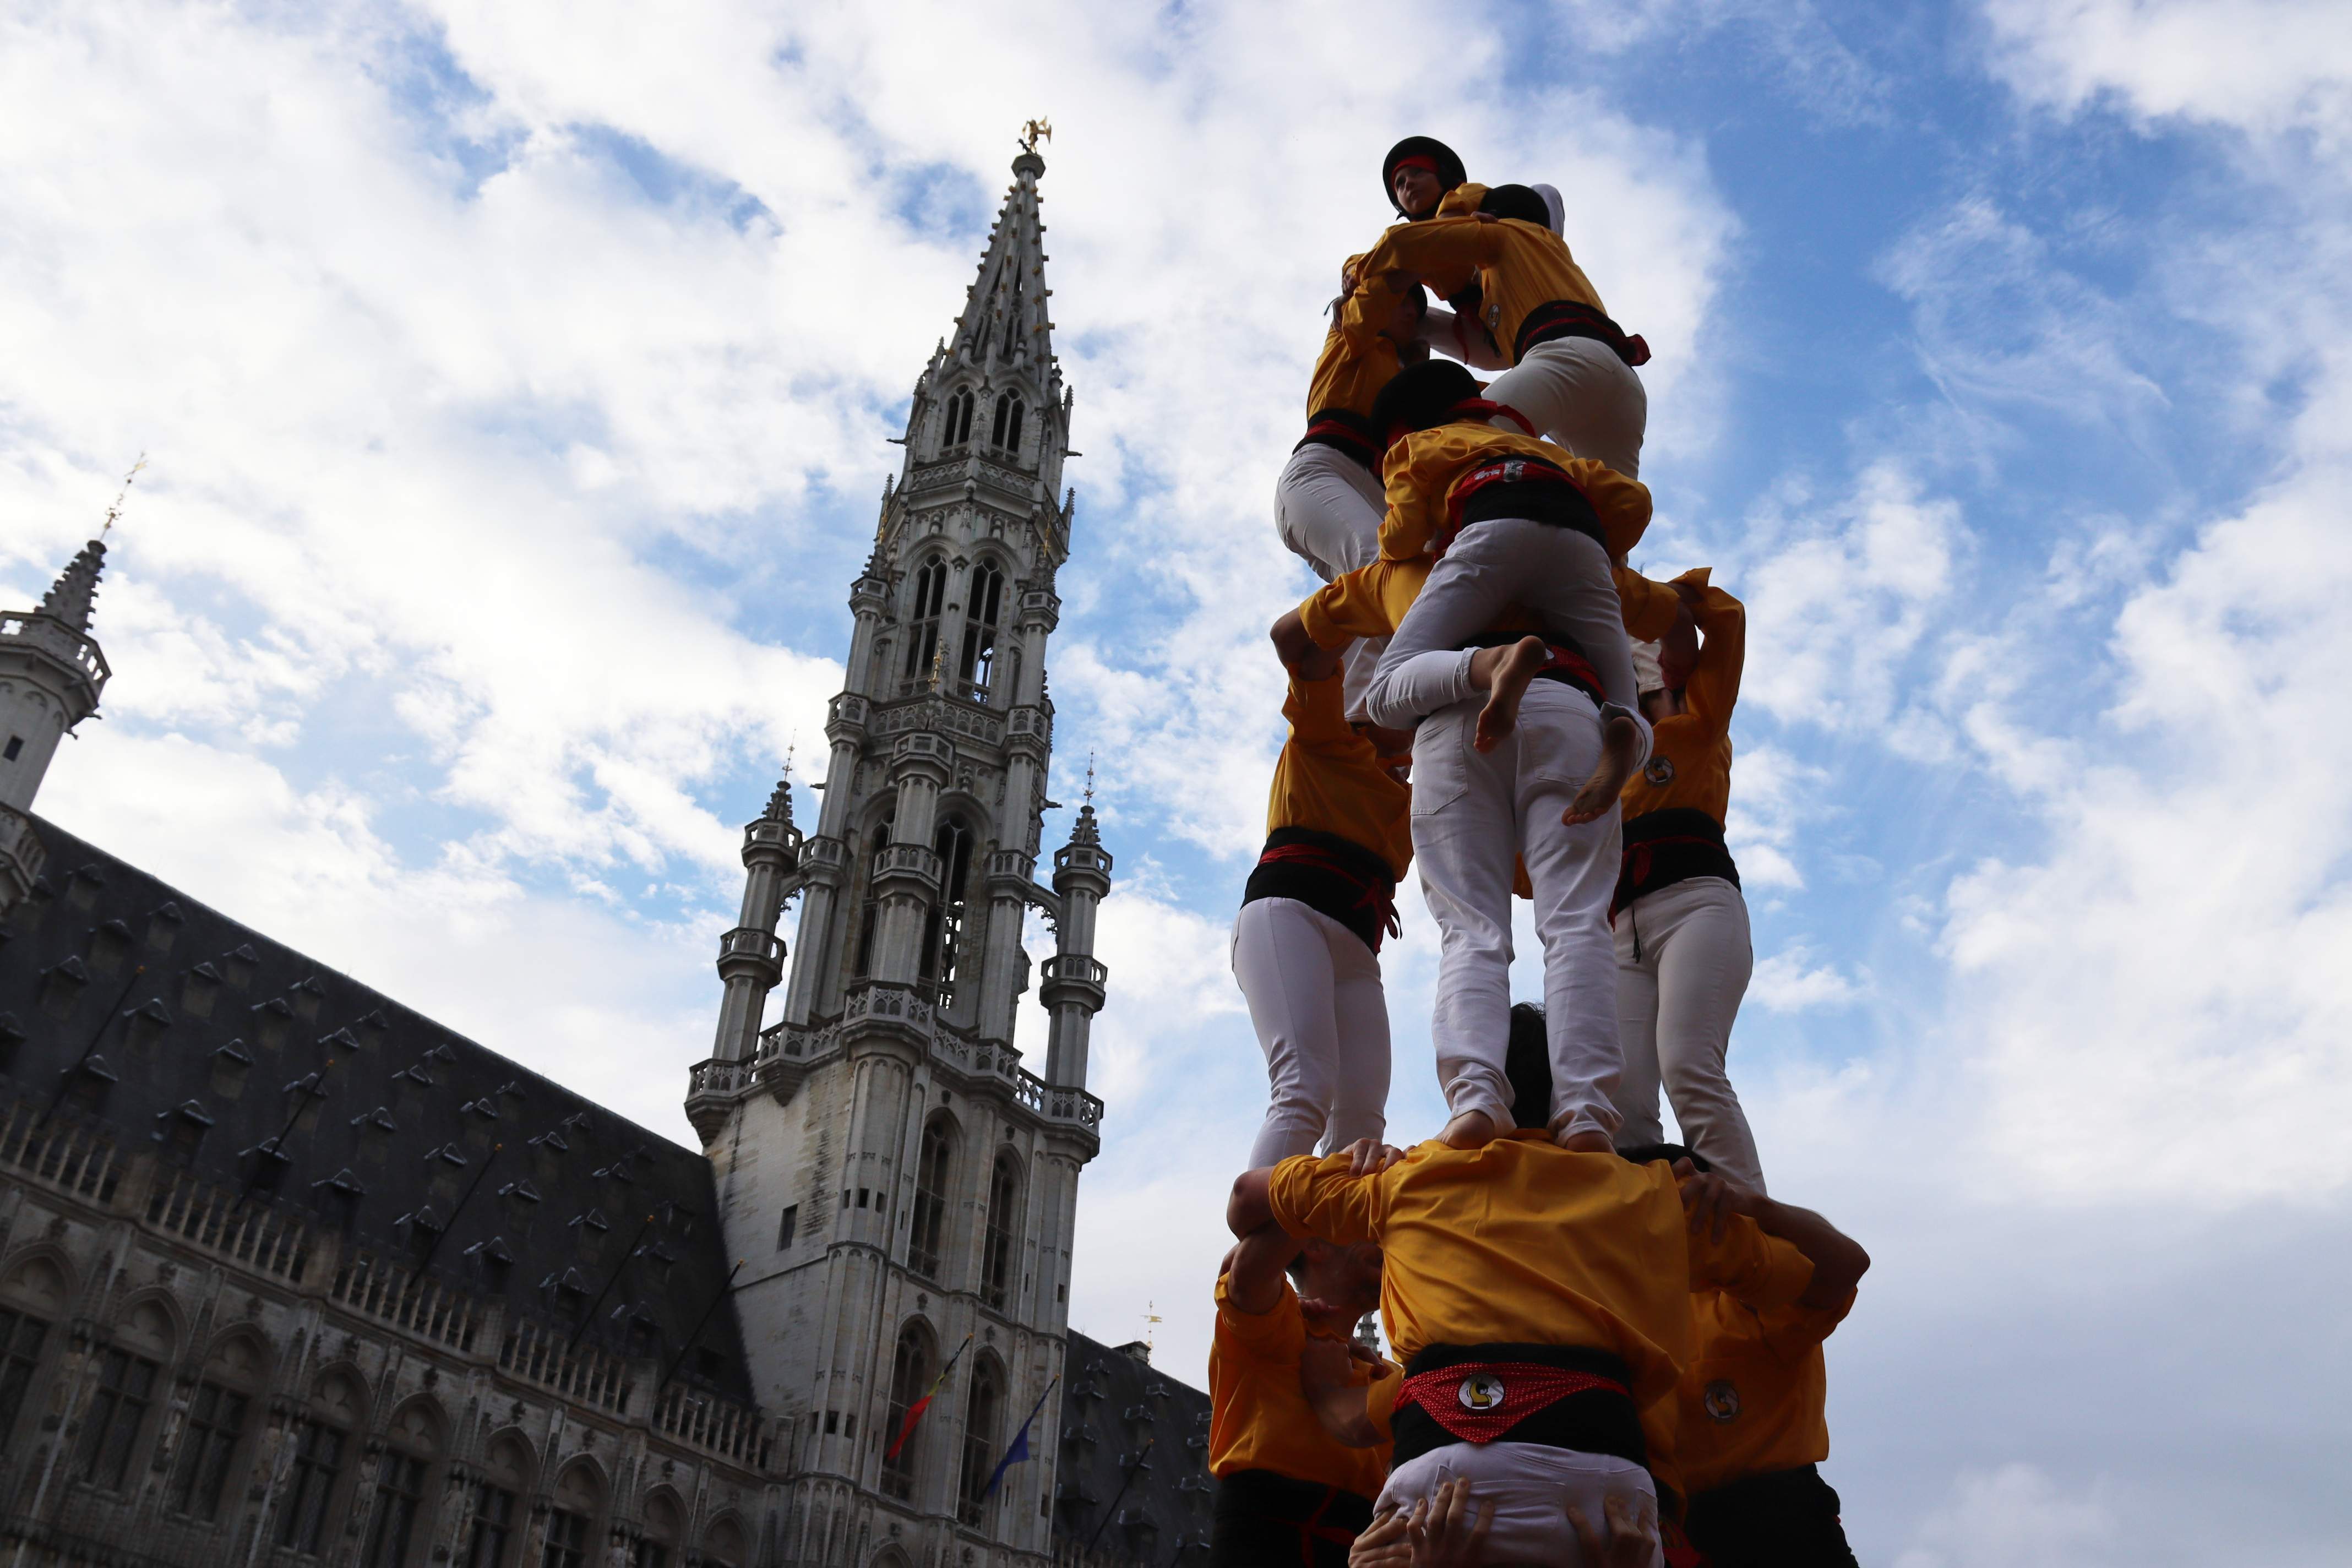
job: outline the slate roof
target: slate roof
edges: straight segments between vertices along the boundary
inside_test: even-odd
[[[110,1134],[124,1152],[154,1150],[165,1167],[158,1185],[237,1224],[270,1215],[342,1235],[341,1275],[364,1256],[381,1274],[423,1267],[427,1279],[506,1302],[509,1325],[534,1324],[543,1354],[560,1355],[569,1334],[621,1357],[679,1359],[678,1380],[748,1405],[752,1394],[731,1302],[708,1161],[217,911],[37,816],[48,860],[34,893],[0,925],[0,1161],[25,1162],[35,1138]],[[172,1207],[174,1226],[194,1237],[196,1222]]]
[[[1206,1468],[1210,1415],[1209,1395],[1151,1366],[1141,1344],[1110,1348],[1074,1331],[1068,1334],[1054,1521],[1058,1544],[1104,1559],[1200,1568],[1206,1561],[1215,1485]]]

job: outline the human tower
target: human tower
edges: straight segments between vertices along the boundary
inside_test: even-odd
[[[1325,583],[1272,629],[1289,682],[1265,847],[1234,924],[1232,960],[1268,1066],[1269,1107],[1227,1211],[1236,1238],[1217,1279],[1210,1467],[1222,1479],[1211,1555],[1219,1568],[1476,1564],[1852,1564],[1833,1492],[1817,1472],[1828,1448],[1822,1342],[1850,1310],[1867,1256],[1819,1215],[1768,1198],[1756,1145],[1725,1068],[1728,1037],[1752,964],[1747,912],[1724,832],[1745,613],[1703,568],[1654,583],[1627,564],[1652,513],[1640,472],[1647,345],[1614,322],[1564,240],[1564,202],[1550,186],[1475,184],[1443,142],[1412,136],[1387,154],[1381,182],[1400,220],[1346,266],[1307,396],[1307,426],[1276,487],[1279,533]],[[1442,941],[1431,1036],[1450,1118],[1435,1137],[1404,1151],[1385,1142],[1391,1037],[1378,958],[1400,879],[1415,868]],[[1507,975],[1514,893],[1529,898],[1543,952],[1543,1005],[1512,1004]],[[1397,1365],[1349,1337],[1377,1304]],[[1662,1085],[1688,1146],[1662,1142]]]

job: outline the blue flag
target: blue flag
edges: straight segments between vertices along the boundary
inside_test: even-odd
[[[1058,1380],[1058,1375],[1049,1384],[994,1468],[982,1495],[982,1501],[992,1496],[1010,1466],[1030,1459],[1029,1432],[1046,1398]]]

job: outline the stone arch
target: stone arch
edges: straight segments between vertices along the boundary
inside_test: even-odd
[[[36,1420],[64,1337],[74,1297],[74,1272],[69,1259],[57,1247],[44,1243],[21,1252],[0,1279],[0,1455],[12,1451],[19,1421]]]
[[[905,1552],[894,1544],[887,1544],[870,1559],[869,1568],[912,1568],[912,1563]]]
[[[604,1471],[592,1456],[582,1452],[564,1462],[549,1496],[543,1548],[538,1568],[593,1568],[601,1560],[600,1547],[609,1489]]]
[[[184,1309],[168,1289],[157,1285],[139,1290],[127,1297],[114,1314],[114,1336],[118,1343],[167,1365],[178,1346],[184,1342],[187,1325]]]
[[[189,1399],[164,1496],[170,1513],[215,1523],[234,1501],[236,1476],[251,1462],[262,1423],[257,1418],[268,1392],[276,1358],[266,1334],[257,1324],[243,1321],[215,1331],[203,1353],[194,1391]]]
[[[377,1461],[373,1497],[368,1500],[366,1532],[359,1562],[362,1568],[405,1568],[432,1533],[439,1485],[446,1471],[448,1419],[437,1398],[422,1392],[399,1404],[387,1424]]]
[[[631,1568],[675,1568],[681,1559],[689,1510],[681,1496],[667,1484],[657,1484],[649,1490],[641,1508],[640,1546]]]
[[[947,1218],[952,1207],[965,1133],[952,1110],[940,1106],[925,1118],[919,1142],[915,1172],[916,1181],[907,1251],[908,1268],[937,1282],[945,1282],[949,1236]]]
[[[1027,1174],[1018,1151],[1008,1142],[998,1146],[991,1162],[988,1179],[980,1288],[983,1300],[993,1310],[1003,1310],[1020,1287],[1020,1257],[1026,1205]]]
[[[877,1436],[883,1448],[882,1490],[903,1502],[912,1497],[918,1461],[924,1446],[925,1430],[920,1425],[894,1457],[889,1453],[912,1406],[925,1395],[940,1367],[938,1333],[923,1315],[916,1314],[906,1319],[895,1338],[884,1426]]]
[[[519,1548],[529,1521],[529,1500],[533,1493],[539,1463],[536,1448],[520,1426],[505,1426],[493,1431],[483,1445],[480,1467],[468,1502],[468,1516],[459,1545],[460,1562],[484,1568],[521,1568]]]
[[[4,1275],[0,1275],[0,1304],[38,1315],[51,1321],[61,1321],[70,1313],[77,1289],[77,1272],[68,1255],[54,1243],[41,1242],[23,1249],[9,1263]]]
[[[730,1510],[718,1515],[703,1531],[699,1552],[702,1563],[711,1568],[750,1568],[750,1534],[737,1513]]]

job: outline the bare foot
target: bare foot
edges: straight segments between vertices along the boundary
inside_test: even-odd
[[[1604,729],[1601,759],[1590,779],[1582,785],[1561,819],[1566,826],[1580,826],[1598,820],[1615,805],[1625,783],[1633,770],[1634,752],[1639,743],[1639,731],[1631,718],[1620,713],[1610,718]]]
[[[1492,1116],[1486,1112],[1473,1110],[1454,1115],[1441,1133],[1440,1141],[1451,1147],[1461,1149],[1481,1148],[1496,1140],[1500,1131]]]
[[[1532,679],[1549,660],[1549,650],[1540,638],[1529,636],[1501,650],[1487,672],[1488,699],[1477,720],[1473,743],[1481,753],[1489,752],[1515,728],[1520,700]]]

